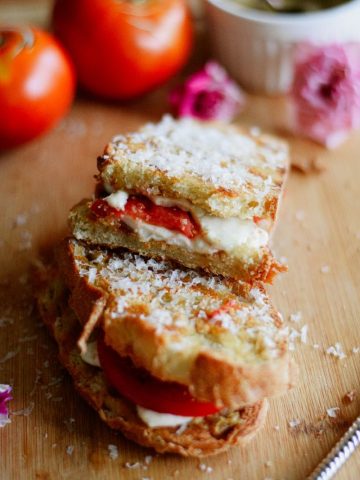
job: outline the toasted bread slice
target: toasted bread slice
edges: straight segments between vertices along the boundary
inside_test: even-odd
[[[289,164],[287,145],[278,139],[255,131],[246,132],[234,126],[203,122],[187,119],[175,120],[166,115],[159,124],[147,124],[136,133],[115,137],[98,160],[99,180],[108,191],[124,190],[130,193],[142,193],[149,196],[159,196],[181,200],[186,200],[210,214],[219,217],[259,218],[274,221],[279,200]]]
[[[68,293],[65,289],[56,269],[48,268],[41,272],[42,277],[36,293],[39,310],[42,318],[58,344],[60,360],[72,376],[75,387],[83,397],[98,413],[101,419],[110,427],[119,430],[128,438],[144,446],[153,448],[160,453],[174,453],[186,456],[199,457],[216,454],[224,451],[234,445],[244,445],[254,436],[264,423],[268,405],[266,399],[254,405],[237,410],[226,411],[205,417],[195,419],[188,424],[186,428],[171,427],[151,428],[142,422],[133,403],[114,393],[107,383],[101,369],[88,365],[81,359],[79,350],[76,344],[76,339],[80,336],[81,328],[77,318],[67,304]]]
[[[201,251],[192,250],[181,244],[171,244],[163,240],[152,239],[144,241],[137,232],[132,230],[124,223],[113,217],[99,218],[94,216],[91,210],[92,200],[84,200],[72,209],[69,216],[69,226],[76,239],[85,241],[90,244],[104,246],[110,248],[117,248],[122,247],[141,254],[156,258],[168,258],[188,268],[200,268],[208,272],[225,276],[251,283],[257,281],[271,282],[274,276],[279,272],[286,271],[287,267],[279,263],[273,256],[268,246],[258,248],[245,243],[238,248],[235,252],[229,253],[222,250],[202,253]]]
[[[82,347],[92,328],[100,322],[105,333],[105,342],[121,355],[129,356],[138,367],[142,367],[160,380],[177,382],[187,386],[194,397],[202,401],[210,401],[220,407],[236,408],[257,402],[265,397],[283,393],[293,385],[296,368],[288,353],[287,344],[287,331],[280,316],[272,306],[262,285],[258,284],[253,286],[213,276],[202,275],[192,270],[174,268],[171,263],[149,259],[124,251],[114,252],[88,246],[70,238],[65,242],[59,252],[59,265],[72,294],[70,303],[85,326],[86,335],[82,339]],[[90,306],[84,308],[84,302]]]

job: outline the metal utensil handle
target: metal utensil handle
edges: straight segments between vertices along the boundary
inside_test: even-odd
[[[308,478],[308,480],[329,480],[333,477],[352,454],[360,444],[360,417],[358,417],[349,429],[329,453]]]

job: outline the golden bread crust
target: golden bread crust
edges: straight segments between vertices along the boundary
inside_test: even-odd
[[[148,428],[137,415],[135,405],[118,395],[113,394],[112,389],[108,385],[101,370],[95,367],[90,366],[82,361],[76,344],[76,340],[80,334],[80,324],[71,310],[66,304],[66,293],[55,269],[49,268],[47,272],[48,276],[46,281],[42,272],[42,285],[37,290],[37,300],[39,311],[44,322],[48,327],[58,345],[60,360],[72,377],[75,387],[82,396],[98,413],[101,419],[110,427],[120,431],[128,438],[143,446],[152,448],[161,453],[175,453],[183,456],[198,457],[217,454],[226,450],[233,445],[245,445],[257,432],[261,428],[265,421],[268,405],[266,400],[236,411],[220,413],[190,422],[186,429],[180,430],[176,427]]]
[[[293,385],[296,377],[296,371],[287,351],[287,332],[279,315],[271,304],[262,285],[258,284],[249,291],[249,286],[238,282],[207,276],[199,276],[193,271],[172,269],[169,263],[159,263],[125,252],[116,253],[90,247],[73,240],[69,240],[63,244],[64,253],[59,266],[68,282],[69,287],[73,286],[71,303],[82,324],[88,323],[82,308],[83,297],[77,299],[73,292],[95,288],[103,294],[105,307],[98,319],[102,323],[105,334],[105,342],[121,355],[129,355],[137,366],[145,368],[153,375],[165,381],[175,381],[188,386],[196,398],[215,403],[221,407],[235,408],[250,404],[269,396],[281,394]],[[237,303],[231,314],[214,315],[219,306],[228,304]],[[166,295],[165,304],[159,303],[161,295]],[[267,351],[268,342],[273,344],[272,351]]]
[[[93,217],[90,210],[91,201],[83,200],[71,210],[69,217],[69,226],[76,239],[95,245],[101,245],[108,248],[125,248],[143,255],[156,258],[168,258],[188,268],[200,268],[207,272],[228,277],[250,283],[257,281],[262,281],[270,283],[276,274],[287,270],[286,266],[279,263],[273,256],[269,248],[253,249],[243,246],[243,256],[234,256],[221,251],[210,254],[192,251],[177,245],[171,245],[163,241],[154,240],[143,242],[138,235],[123,224],[114,223],[110,220]]]
[[[288,149],[286,143],[274,137],[242,129],[233,125],[228,125],[211,122],[200,122],[189,119],[174,120],[167,115],[159,124],[147,124],[136,133],[116,137],[108,144],[102,157],[98,158],[99,182],[116,190],[125,190],[131,193],[143,193],[152,196],[163,196],[174,199],[185,199],[214,216],[251,218],[255,216],[274,221],[277,210],[277,206],[289,168]]]

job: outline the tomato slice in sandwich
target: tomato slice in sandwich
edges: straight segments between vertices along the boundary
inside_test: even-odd
[[[94,215],[101,218],[112,216],[120,219],[123,215],[127,215],[131,218],[141,220],[148,224],[162,227],[175,232],[180,233],[191,239],[200,234],[200,228],[192,217],[190,213],[183,210],[177,207],[166,207],[157,205],[147,198],[142,196],[130,196],[123,211],[110,206],[104,199],[97,199],[92,203],[91,210]]]
[[[107,380],[121,395],[130,400],[137,405],[157,412],[183,416],[204,416],[216,413],[220,409],[211,403],[197,401],[190,393],[187,387],[174,382],[164,382],[150,375],[146,370],[135,367],[129,358],[120,356],[110,347],[106,345],[103,339],[98,339],[98,353],[101,366]]]

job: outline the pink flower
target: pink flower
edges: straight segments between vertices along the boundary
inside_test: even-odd
[[[204,120],[216,120],[229,121],[233,119],[245,102],[245,96],[241,90],[220,65],[213,61],[208,61],[202,69],[190,76],[183,85],[174,89],[170,95],[170,102],[176,114],[180,117],[192,117]]]
[[[11,400],[12,400],[11,392],[12,388],[8,385],[0,384],[0,427],[4,427],[6,424],[10,423],[10,421],[8,413],[8,409],[6,403]]]
[[[330,148],[335,147],[343,141],[351,130],[360,126],[360,48],[356,45],[343,46],[337,45],[321,46],[301,45],[298,49],[294,74],[294,81],[291,92],[293,101],[295,128],[296,133],[306,136]]]

